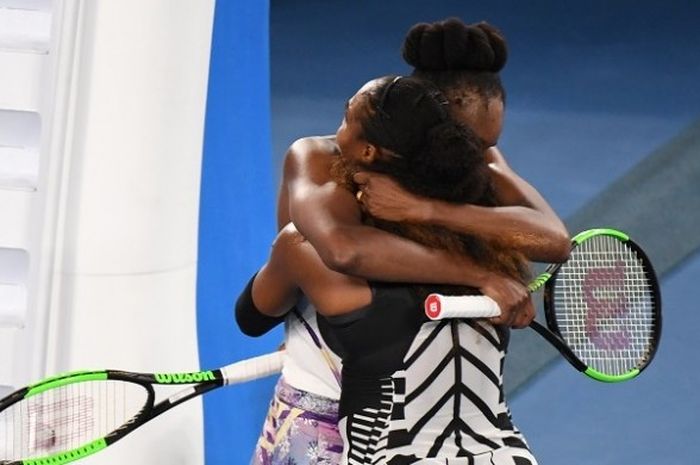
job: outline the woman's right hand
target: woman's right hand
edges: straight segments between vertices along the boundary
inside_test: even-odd
[[[501,310],[501,316],[490,318],[489,321],[495,325],[505,325],[515,328],[523,328],[528,326],[535,316],[535,309],[528,290],[526,286],[511,278],[503,275],[492,274],[480,288],[482,294],[491,298],[498,304]]]
[[[359,189],[357,198],[367,212],[374,217],[389,221],[400,222],[424,222],[429,219],[429,213],[432,202],[407,191],[399,185],[397,181],[386,175],[372,172],[360,171],[354,175],[354,180]]]

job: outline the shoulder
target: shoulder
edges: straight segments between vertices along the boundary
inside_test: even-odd
[[[305,185],[309,182],[315,185],[323,185],[331,180],[330,171],[336,156],[340,153],[334,136],[315,136],[313,137],[306,137],[296,140],[289,148],[285,157],[283,179],[290,186],[297,185]]]
[[[311,136],[298,139],[291,144],[287,151],[286,157],[297,160],[314,159],[320,157],[324,158],[336,155],[340,152],[334,136]]]
[[[290,222],[281,229],[278,234],[273,243],[273,247],[276,249],[288,249],[288,248],[299,244],[305,241],[304,237],[297,229],[294,223]]]
[[[507,166],[505,158],[497,146],[493,146],[486,149],[485,154],[485,159],[488,164],[494,164],[502,166]]]

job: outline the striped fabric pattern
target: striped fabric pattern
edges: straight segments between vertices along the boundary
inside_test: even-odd
[[[493,465],[536,465],[536,461],[529,451],[522,435],[513,425],[503,394],[503,371],[506,343],[494,328],[486,323],[469,320],[442,320],[444,321],[424,323],[404,358],[404,367],[382,382],[380,409],[367,408],[344,419],[341,428],[346,446],[345,463],[349,465],[370,464],[404,465],[412,464]]]

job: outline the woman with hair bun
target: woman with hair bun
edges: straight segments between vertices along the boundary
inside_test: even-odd
[[[380,283],[338,273],[327,268],[311,245],[291,223],[280,232],[269,259],[254,278],[248,299],[254,310],[273,317],[286,313],[301,291],[321,315],[317,321],[323,338],[333,351],[343,357],[339,428],[344,442],[342,465],[376,464],[380,465],[437,464],[466,465],[533,465],[537,464],[519,431],[513,426],[504,398],[501,371],[507,343],[507,329],[485,321],[463,320],[428,321],[422,306],[428,293],[479,294],[475,287],[395,284]],[[496,201],[483,154],[483,143],[475,133],[450,118],[446,100],[434,85],[418,78],[386,77],[367,82],[350,100],[336,138],[341,151],[332,171],[339,184],[352,186],[352,177],[359,169],[385,174],[412,194],[447,202],[492,206]],[[433,248],[470,258],[489,271],[524,284],[528,277],[526,260],[517,250],[438,227],[386,221],[366,216],[366,223]]]
[[[374,281],[463,285],[470,286],[495,299],[503,311],[502,316],[492,323],[516,327],[526,326],[535,315],[525,286],[503,273],[487,269],[471,258],[421,244],[363,223],[357,193],[365,208],[380,218],[392,219],[390,193],[396,187],[398,215],[417,214],[421,224],[434,206],[442,208],[463,208],[458,229],[489,242],[503,242],[533,261],[558,262],[566,259],[569,247],[568,233],[557,216],[537,192],[509,168],[494,146],[485,151],[490,164],[486,168],[496,202],[495,207],[438,202],[409,192],[388,177],[375,172],[360,172],[355,175],[362,191],[350,191],[331,177],[331,167],[339,157],[340,151],[335,136],[301,138],[292,144],[286,155],[278,205],[278,225],[280,229],[292,221],[326,266],[334,271]],[[255,336],[263,334],[281,321],[285,322],[286,356],[282,376],[279,381],[251,465],[285,465],[290,459],[299,465],[318,463],[337,463],[342,446],[337,429],[340,360],[319,337],[315,310],[304,301],[286,317],[272,318],[251,310],[244,291],[236,308],[236,318],[243,333]],[[468,124],[487,145],[492,145],[500,134],[502,112],[483,111],[480,91],[491,96],[494,79],[475,76],[468,83],[464,98],[448,90],[449,107],[455,118]],[[417,68],[424,69],[430,59],[429,48],[438,46],[413,30],[443,28],[436,23],[412,29],[411,38],[427,47],[418,51]],[[439,86],[443,71],[431,70]],[[496,97],[486,108],[497,109],[500,99]],[[465,46],[460,53],[471,55],[476,49]],[[444,47],[437,50],[440,55],[445,53]],[[462,111],[466,120],[459,119]],[[436,34],[445,37],[444,31]]]
[[[485,157],[489,164],[489,176],[494,186],[499,209],[489,210],[476,205],[439,202],[410,194],[382,175],[359,174],[356,178],[361,188],[364,207],[375,216],[389,220],[439,225],[452,230],[476,235],[493,242],[503,241],[515,247],[533,261],[563,261],[568,257],[569,241],[565,226],[540,194],[512,170],[496,146],[502,129],[505,104],[505,93],[499,75],[507,60],[507,45],[504,37],[494,26],[484,22],[469,25],[454,17],[444,21],[418,24],[409,29],[401,50],[405,61],[414,68],[412,75],[436,84],[448,101],[450,112],[455,119],[472,128],[482,140],[486,148]],[[528,324],[530,320],[524,320],[512,325],[518,327]]]

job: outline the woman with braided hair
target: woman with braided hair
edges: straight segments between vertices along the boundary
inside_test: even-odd
[[[484,321],[458,320],[431,322],[422,311],[424,298],[431,292],[459,294],[478,293],[474,287],[386,284],[341,274],[327,268],[311,245],[291,223],[279,233],[269,260],[252,282],[250,301],[257,311],[274,317],[288,311],[301,290],[320,314],[319,327],[326,343],[343,359],[339,428],[344,441],[343,464],[451,464],[532,465],[536,463],[519,431],[512,425],[504,398],[501,372],[507,338],[504,329]],[[483,143],[470,129],[455,122],[449,115],[447,102],[434,85],[416,78],[385,77],[369,82],[350,100],[336,138],[342,153],[334,165],[334,175],[338,182],[352,188],[352,176],[359,169],[385,174],[413,194],[442,201],[492,206],[496,201],[483,154]],[[502,244],[495,245],[471,235],[455,233],[441,227],[392,222],[366,216],[365,222],[433,248],[468,257],[490,271],[524,284],[527,278],[527,266],[522,254]]]
[[[502,317],[493,323],[517,327],[527,326],[534,315],[525,287],[507,275],[488,271],[470,259],[408,240],[362,223],[355,192],[350,192],[331,177],[330,168],[341,152],[334,136],[304,138],[295,142],[287,151],[278,211],[278,224],[280,228],[292,221],[318,253],[324,264],[333,270],[375,281],[412,282],[469,285],[498,301],[503,311]],[[278,465],[292,458],[300,465],[337,461],[342,446],[336,429],[339,388],[337,375],[341,362],[319,338],[314,309],[305,303],[285,318],[271,318],[249,310],[245,291],[237,305],[236,318],[245,334],[260,335],[284,319],[287,354],[282,377],[279,382],[252,461],[252,465]],[[487,168],[498,207],[462,205],[466,232],[489,241],[503,240],[530,260],[551,262],[562,261],[567,257],[569,245],[568,234],[560,220],[538,193],[509,168],[494,146],[485,151],[491,163]],[[391,219],[390,202],[384,202],[392,189],[397,189],[398,214],[404,215],[412,201],[419,213],[431,208],[430,199],[407,192],[390,178],[377,173],[364,171],[355,175],[362,189],[361,202],[377,216]],[[481,111],[480,106],[465,114],[478,136],[490,146],[499,137],[502,113]],[[444,41],[456,34],[442,34],[444,46],[435,53],[443,54],[456,48],[466,55],[496,55],[488,49],[500,46],[488,40],[472,41],[470,47]],[[406,43],[419,37],[415,31],[429,29],[424,35],[440,35],[441,22],[412,29]],[[464,107],[469,103],[479,103],[480,99],[455,99],[454,93],[448,93],[451,110]],[[492,86],[493,78],[473,80],[474,85]],[[460,23],[462,27],[473,31],[476,26]],[[473,73],[480,74],[484,65],[480,65]],[[433,70],[435,79],[441,74],[441,70]],[[438,202],[443,207],[459,205]]]
[[[513,245],[533,261],[550,261],[550,253],[558,254],[556,262],[566,257],[568,239],[564,225],[540,194],[512,170],[496,146],[502,127],[505,102],[505,93],[499,75],[507,60],[507,47],[503,35],[489,23],[467,25],[454,17],[441,22],[417,24],[409,30],[402,48],[403,59],[414,68],[412,75],[433,82],[447,98],[451,114],[455,119],[472,128],[486,145],[485,156],[489,166],[489,176],[494,186],[500,217],[491,210],[469,204],[453,204],[426,199],[408,193],[386,176],[367,174],[357,175],[356,180],[361,185],[363,206],[376,217],[397,221],[405,221],[439,225],[452,230],[473,234],[494,242],[502,240]],[[556,231],[559,237],[553,240],[553,234],[546,231]]]

